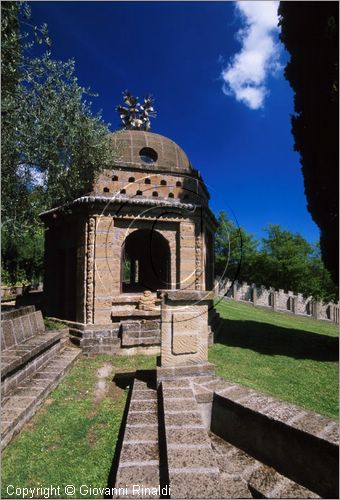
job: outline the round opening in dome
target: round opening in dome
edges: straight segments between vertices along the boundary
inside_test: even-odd
[[[145,147],[141,149],[139,153],[141,160],[146,163],[153,163],[157,161],[158,156],[157,152],[153,149],[148,147]]]

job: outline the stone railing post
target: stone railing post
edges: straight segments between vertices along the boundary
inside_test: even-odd
[[[298,310],[298,298],[297,296],[293,296],[292,299],[292,312],[295,314],[297,314]]]
[[[333,307],[333,322],[337,324],[339,324],[339,304],[334,304]]]
[[[276,291],[272,289],[270,292],[270,296],[271,304],[272,309],[275,311],[277,310],[277,291]]]
[[[235,300],[237,300],[238,285],[238,281],[236,279],[234,283],[233,282],[232,291],[232,298]]]
[[[257,302],[257,291],[256,284],[252,284],[251,287],[252,285],[252,301],[254,306],[256,306]]]
[[[320,315],[320,309],[321,303],[318,301],[313,301],[312,304],[312,315],[314,319],[319,319]]]

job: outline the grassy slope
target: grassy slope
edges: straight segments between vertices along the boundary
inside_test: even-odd
[[[138,356],[128,357],[99,356],[95,358],[83,358],[79,360],[58,388],[52,392],[49,398],[40,410],[5,450],[2,455],[2,498],[10,498],[5,491],[8,484],[24,487],[33,487],[53,485],[63,486],[74,483],[78,492],[72,498],[79,498],[79,486],[83,484],[95,486],[106,487],[126,399],[127,391],[116,386],[112,381],[114,374],[130,370],[154,368],[156,363],[155,357]],[[107,363],[113,364],[113,371],[107,378],[109,393],[99,401],[94,400],[94,390],[97,379],[97,369]],[[66,498],[63,493],[60,498]]]
[[[217,343],[210,349],[209,358],[216,366],[217,374],[231,380],[268,393],[279,398],[328,416],[336,418],[338,414],[338,328],[335,324],[302,318],[287,314],[277,313],[250,305],[229,301],[222,301],[216,306],[223,320],[223,329]]]

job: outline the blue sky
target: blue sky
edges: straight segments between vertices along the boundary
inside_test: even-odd
[[[46,21],[53,42],[52,57],[65,60],[74,57],[79,83],[97,92],[99,96],[92,99],[94,111],[102,110],[102,115],[112,131],[118,128],[119,120],[114,108],[122,102],[122,91],[127,89],[141,98],[148,93],[153,93],[158,117],[152,121],[152,131],[169,137],[182,147],[196,169],[200,170],[211,194],[211,207],[215,213],[222,209],[233,213],[241,226],[258,238],[263,235],[263,228],[269,224],[279,224],[294,232],[298,232],[311,242],[318,241],[319,232],[307,210],[299,157],[293,150],[293,138],[291,134],[290,116],[293,111],[293,93],[283,75],[283,68],[289,57],[278,40],[278,30],[273,27],[273,7],[276,13],[275,2],[141,2],[31,2],[33,18],[36,25]]]

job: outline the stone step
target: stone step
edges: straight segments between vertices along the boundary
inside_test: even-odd
[[[155,383],[148,382],[137,375],[133,383],[115,481],[115,498],[139,497],[148,498],[222,498],[320,498],[317,494],[290,479],[233,444],[207,430],[202,409],[215,390],[231,392],[238,397],[240,387],[209,375],[198,377],[188,377],[162,381],[157,392]],[[250,391],[250,395],[254,399],[254,391]],[[248,396],[248,390],[244,388],[245,392]]]
[[[316,498],[320,498],[316,493],[299,484],[258,460],[241,449],[208,431],[210,422],[207,425],[203,403],[211,402],[215,390],[239,390],[241,386],[233,385],[213,375],[169,381],[163,379],[161,388],[163,400],[165,433],[166,437],[168,472],[172,498]],[[249,394],[248,390],[244,387],[243,397]],[[254,400],[254,391],[250,391],[250,395]],[[262,395],[257,396],[263,404]],[[229,425],[225,420],[224,425]],[[260,402],[256,400],[257,406]]]
[[[27,421],[34,415],[38,408],[47,397],[50,392],[56,387],[78,357],[82,352],[77,348],[67,347],[59,352],[51,359],[37,370],[32,377],[25,379],[22,383],[6,396],[2,402],[1,413],[1,448],[3,449],[20,430]]]
[[[275,469],[263,464],[250,455],[210,432],[209,435],[215,456],[220,472],[220,477],[224,484],[228,487],[230,498],[321,498],[313,492],[278,473]]]
[[[183,499],[190,498],[230,498],[224,484],[221,480],[219,468],[210,441],[208,434],[203,423],[189,377],[176,380],[163,380],[161,386],[162,401],[164,416],[163,423],[165,432],[168,472],[171,494],[171,498]]]
[[[161,484],[159,441],[158,410],[157,392],[155,384],[135,378],[133,384],[124,433],[115,482],[116,493],[113,498],[132,498],[136,497],[147,498],[160,498],[160,482]]]
[[[34,376],[34,374],[48,362],[51,360],[60,352],[62,345],[60,340],[53,345],[39,353],[37,356],[33,356],[28,362],[22,364],[17,371],[15,371],[4,379],[1,384],[1,402],[5,398],[9,396],[17,387],[21,387],[25,380]],[[25,351],[21,351],[20,354],[23,352]]]

